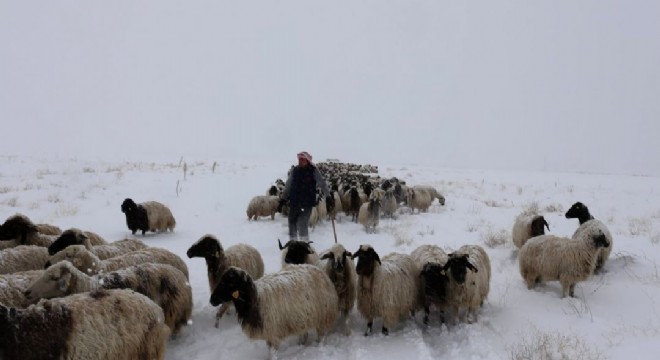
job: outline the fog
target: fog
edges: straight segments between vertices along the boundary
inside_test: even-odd
[[[461,167],[660,175],[660,71],[660,4],[656,1],[458,1],[258,1],[0,1],[0,120],[3,134],[0,149],[1,154],[74,156],[88,158],[120,158],[187,157],[295,160],[295,153],[306,149],[318,160],[335,157],[343,161]]]

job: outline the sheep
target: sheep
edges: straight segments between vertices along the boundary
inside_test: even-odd
[[[521,275],[526,282],[528,289],[532,289],[536,283],[558,280],[562,287],[562,298],[568,295],[574,298],[574,290],[576,284],[589,278],[595,269],[600,249],[611,246],[601,228],[591,233],[582,233],[578,239],[572,239],[550,235],[543,235],[535,237],[527,241],[519,251],[519,267]]]
[[[437,307],[441,314],[441,317],[444,323],[444,314],[447,307],[448,277],[446,273],[443,269],[449,258],[445,251],[436,245],[421,245],[413,251],[410,255],[419,270],[420,282],[420,291],[421,303],[423,303],[425,315],[423,320],[424,324],[428,324],[431,305]]]
[[[279,196],[271,196],[259,195],[261,196],[256,196],[251,199],[248,205],[246,212],[249,220],[258,220],[258,216],[270,216],[273,221],[277,210],[279,202]]]
[[[319,340],[333,328],[338,312],[338,301],[335,289],[329,278],[316,266],[305,264],[288,266],[276,273],[268,274],[257,280],[253,280],[244,270],[234,267],[229,267],[222,276],[210,299],[210,303],[215,306],[228,301],[233,301],[243,331],[250,339],[265,340],[269,348],[276,351],[283,340],[289,336],[306,335],[308,331],[315,330]]]
[[[358,222],[364,226],[367,233],[376,233],[376,228],[379,222],[381,201],[376,197],[370,199],[366,202],[361,205],[359,210],[358,217]]]
[[[45,247],[30,245],[22,245],[0,251],[0,274],[7,274],[25,271],[43,269],[49,258],[48,251]]]
[[[339,313],[341,316],[344,327],[344,331],[347,336],[351,333],[349,319],[349,315],[355,303],[357,288],[357,275],[351,253],[344,248],[341,244],[335,244],[329,249],[322,253],[320,257],[320,261],[318,265],[331,280],[335,288],[338,298]]]
[[[512,231],[512,241],[519,250],[524,245],[527,240],[533,237],[545,234],[544,229],[544,225],[550,231],[549,225],[543,216],[533,213],[524,212],[516,217]]]
[[[420,212],[427,212],[432,203],[434,199],[430,193],[426,189],[422,189],[415,187],[409,187],[407,190],[407,203],[413,213],[414,213],[414,209],[419,209]]]
[[[117,270],[123,268],[144,263],[157,263],[170,265],[181,271],[188,280],[189,276],[187,266],[183,260],[175,254],[165,249],[152,247],[127,253],[122,255],[104,260],[100,260],[98,257],[81,245],[72,245],[50,257],[46,264],[46,268],[62,260],[69,260],[76,268],[89,275],[93,275]]]
[[[126,239],[105,244],[93,245],[91,238],[88,236],[89,232],[83,232],[76,228],[72,228],[63,232],[48,248],[48,254],[53,255],[71,245],[84,245],[86,249],[93,253],[102,260],[121,255],[133,251],[141,250],[149,247],[141,241],[133,239]]]
[[[166,325],[170,328],[172,335],[178,334],[182,326],[186,325],[191,316],[192,308],[192,292],[187,280],[183,273],[170,265],[145,263],[128,267],[111,272],[90,277],[73,266],[71,262],[64,260],[51,266],[26,289],[25,296],[29,301],[34,302],[44,298],[49,299],[84,292],[94,291],[100,288],[105,289],[131,289],[146,296],[155,302],[163,309]]]
[[[25,295],[24,293],[33,281],[39,278],[44,272],[44,270],[32,270],[15,273],[0,275],[0,304],[10,307],[17,308],[23,308],[28,307],[31,303]]]
[[[565,218],[578,218],[580,225],[576,230],[572,236],[572,239],[577,239],[586,236],[583,234],[597,234],[600,229],[606,237],[609,244],[607,247],[600,249],[596,264],[595,272],[600,271],[609,257],[613,247],[613,238],[606,225],[592,216],[589,212],[587,206],[580,202],[576,202],[565,214]]]
[[[435,200],[433,199],[438,199],[439,204],[442,206],[446,205],[445,204],[445,200],[444,196],[439,193],[435,187],[426,185],[417,185],[413,187],[415,190],[419,190],[426,191],[431,197],[431,201]]]
[[[165,205],[155,201],[148,201],[143,203],[137,204],[130,198],[126,198],[121,206],[122,213],[125,213],[127,226],[132,231],[133,236],[137,230],[141,230],[144,237],[147,231],[155,232],[160,231],[174,231],[176,222],[169,208]]]
[[[452,316],[468,322],[477,321],[477,311],[483,304],[488,295],[490,287],[491,269],[490,259],[485,251],[481,246],[475,245],[464,245],[456,251],[450,254],[448,259],[442,270],[445,271],[448,277],[448,307],[452,312]],[[468,319],[471,314],[472,319]]]
[[[46,224],[35,224],[36,227],[38,232],[44,235],[60,235],[63,231],[58,227],[54,225]]]
[[[397,201],[394,195],[394,191],[392,189],[384,190],[382,201],[381,199],[381,207],[383,216],[393,218],[396,212],[398,206]]]
[[[278,240],[279,249],[282,251],[281,257],[282,259],[281,264],[283,269],[287,264],[307,264],[316,265],[320,258],[314,248],[310,245],[314,241],[309,241],[289,240],[283,247],[279,239]]]
[[[358,279],[357,308],[362,315],[367,321],[367,328],[365,332],[366,337],[372,332],[373,319],[383,317],[382,333],[388,335],[390,328],[396,325],[401,317],[408,314],[412,315],[419,306],[419,273],[413,260],[409,255],[394,253],[389,254],[381,260],[371,245],[361,245],[358,251],[353,254],[352,258],[359,258],[356,268]]]
[[[166,344],[171,330],[163,322],[163,310],[156,304],[145,296],[130,290],[105,290],[73,295],[66,297],[42,301],[25,309],[16,309],[0,305],[0,355],[4,359],[39,360],[45,359],[78,360],[98,359],[103,360],[126,359],[164,359]]]
[[[7,219],[0,227],[0,238],[5,241],[0,241],[0,250],[15,247],[21,245],[33,245],[46,247],[51,244],[55,237],[51,235],[45,235],[38,232],[38,228],[27,216],[20,214],[15,214]]]
[[[337,191],[333,191],[332,194],[333,199],[334,199],[333,203],[327,203],[326,205],[328,214],[328,218],[332,220],[336,219],[336,216],[343,207],[341,197]]]
[[[212,292],[216,287],[222,275],[228,267],[233,266],[244,269],[255,281],[263,276],[265,266],[262,258],[258,250],[253,247],[246,244],[238,244],[231,246],[225,250],[216,237],[210,234],[207,234],[202,237],[188,249],[187,254],[188,258],[199,257],[205,258],[210,291]],[[215,327],[219,327],[219,320],[228,309],[231,302],[228,302],[221,305],[216,314],[216,320]]]

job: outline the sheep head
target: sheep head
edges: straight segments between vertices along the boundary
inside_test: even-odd
[[[224,251],[221,245],[215,236],[208,234],[203,236],[188,249],[187,254],[188,258],[199,257],[205,257],[203,258],[211,257],[218,258]]]
[[[550,231],[549,226],[549,225],[543,216],[539,215],[534,218],[531,223],[530,229],[531,231],[530,235],[533,237],[541,235],[544,235],[544,226],[547,227],[548,231]]]
[[[48,299],[56,297],[61,297],[69,294],[72,283],[73,272],[77,271],[69,261],[63,260],[49,267],[42,276],[35,280],[24,293],[27,299],[31,302],[35,302],[40,299],[44,298]]]
[[[292,240],[288,241],[283,247],[280,242],[278,238],[278,242],[281,250],[287,249],[284,260],[285,264],[302,264],[306,263],[307,257],[315,252],[310,245],[312,242]]]
[[[254,285],[250,276],[243,269],[231,266],[223,274],[211,295],[210,300],[211,305],[216,306],[229,301],[245,301],[247,296],[251,293],[251,289]]]
[[[424,279],[424,283],[426,296],[430,296],[435,298],[442,299],[446,298],[449,280],[448,275],[441,264],[430,262],[425,264],[419,276]]]
[[[380,266],[381,261],[378,255],[373,248],[369,245],[361,245],[358,251],[355,252],[352,256],[353,259],[358,257],[358,262],[356,266],[356,271],[358,275],[369,276],[373,274],[376,261]]]
[[[567,219],[574,218],[578,218],[581,223],[593,218],[589,212],[587,206],[580,202],[576,202],[576,203],[572,205],[570,209],[566,212],[565,216]]]
[[[476,273],[479,270],[469,262],[469,254],[461,254],[451,253],[447,262],[442,269],[446,271],[449,270],[449,271],[456,282],[462,285],[465,281],[468,269]]]
[[[325,253],[320,259],[322,260],[326,259],[329,261],[334,272],[338,274],[343,273],[346,267],[347,258],[351,259],[352,254],[348,251],[343,248],[344,247],[340,245]]]
[[[128,198],[126,198],[123,202],[121,206],[121,209],[123,213],[128,213],[134,211],[136,208],[137,210],[137,205],[132,199]]]
[[[601,248],[599,247],[606,248],[610,246],[610,245],[605,234],[601,231],[600,230],[597,234],[593,234],[591,237],[593,245],[596,248]]]
[[[82,231],[78,229],[73,228],[64,231],[48,248],[48,252],[51,256],[68,247],[72,245],[86,245],[86,241],[88,238]]]

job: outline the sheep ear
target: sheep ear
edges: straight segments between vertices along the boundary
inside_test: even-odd
[[[351,252],[347,251],[344,251],[343,255],[346,257],[352,257],[352,256]]]
[[[329,252],[327,253],[322,256],[321,257],[320,259],[322,260],[331,258],[332,257],[332,253]]]
[[[283,246],[282,245],[280,240],[278,237],[278,241],[279,249],[282,250],[283,250],[289,246],[290,241],[288,242]]]
[[[62,269],[61,277],[58,280],[58,287],[61,292],[65,293],[68,291],[70,284],[71,276],[72,276],[68,269]]]
[[[550,231],[549,225],[548,223],[545,219],[543,220],[545,227],[546,225],[547,230]]]
[[[377,260],[378,262],[378,263],[382,265],[381,261],[377,253],[374,252],[376,262]]]
[[[473,265],[469,262],[467,262],[467,268],[468,268],[474,272],[477,273],[478,271],[478,269]]]

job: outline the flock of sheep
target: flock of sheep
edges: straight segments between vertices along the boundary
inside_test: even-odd
[[[136,238],[107,242],[95,233],[74,228],[63,231],[53,225],[35,224],[26,216],[17,213],[0,225],[0,336],[0,359],[163,359],[168,340],[190,321],[193,303],[187,266],[181,257],[165,249],[148,246]],[[215,323],[233,306],[243,332],[251,339],[264,340],[274,352],[287,337],[298,336],[304,344],[309,333],[315,333],[318,341],[334,330],[351,335],[350,315],[354,308],[366,321],[365,336],[371,334],[374,320],[382,320],[382,333],[387,335],[401,320],[423,311],[423,323],[428,325],[431,312],[437,313],[441,323],[474,322],[490,290],[491,266],[487,252],[480,245],[465,245],[450,254],[437,245],[423,244],[409,254],[391,253],[382,257],[373,246],[365,244],[351,252],[339,243],[318,253],[308,241],[291,240],[280,246],[281,270],[265,275],[263,260],[258,250],[247,244],[236,244],[225,249],[215,236],[207,234],[191,245],[186,254],[189,258],[205,258],[212,306],[218,306]],[[542,215],[525,211],[515,219],[512,232],[513,243],[520,249],[518,253],[521,276],[531,290],[539,282],[560,281],[563,295],[573,296],[576,283],[587,279],[605,264],[613,246],[612,237],[605,225],[592,217],[585,205],[577,202],[566,213],[566,218],[577,218],[581,224],[570,239],[544,233],[550,227]],[[380,216],[395,217],[400,207],[426,212],[436,198],[444,206],[445,198],[431,186],[409,186],[395,178],[383,179],[372,175],[378,168],[344,164],[324,164],[319,165],[332,190],[334,201],[326,205],[324,196],[320,196],[314,221],[334,219],[341,211],[363,225],[368,233],[376,230]],[[127,198],[121,207],[130,231],[172,231],[176,225],[172,212],[166,206],[154,201],[138,204]],[[275,215],[284,183],[280,179],[264,195],[255,197],[247,206],[248,219]]]

